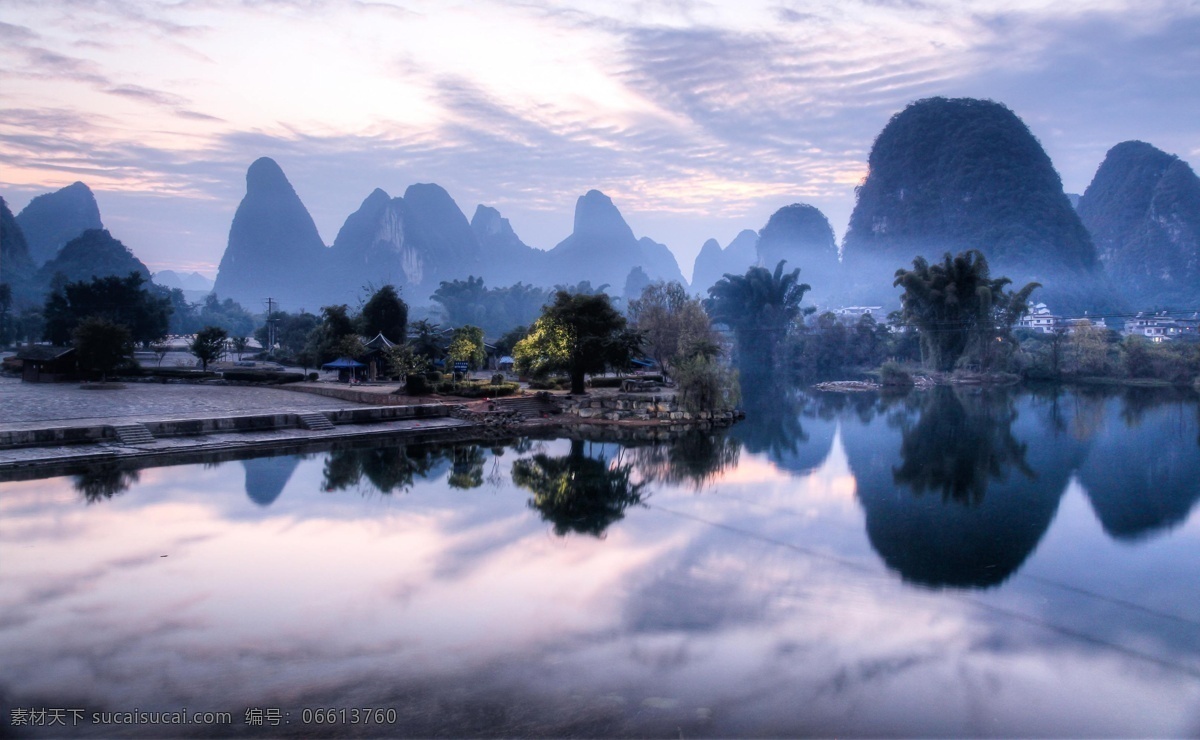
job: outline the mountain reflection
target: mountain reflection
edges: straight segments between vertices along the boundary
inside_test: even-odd
[[[300,462],[302,457],[295,455],[254,458],[241,461],[245,471],[245,490],[248,497],[256,504],[264,507],[268,506],[278,498]]]
[[[1192,405],[1143,392],[1125,394],[1119,409],[1112,402],[1093,436],[1092,450],[1078,473],[1092,506],[1106,533],[1119,540],[1128,541],[1143,539],[1182,523],[1200,498],[1200,443],[1197,439],[1199,423]]]
[[[842,440],[857,486],[857,497],[864,510],[869,542],[887,565],[908,581],[931,587],[986,588],[999,585],[1020,567],[1049,527],[1071,473],[1085,455],[1085,446],[1067,434],[1029,424],[1017,434],[1018,415],[1008,393],[961,394],[941,387],[918,395],[919,405],[894,408],[886,426],[843,417]]]
[[[743,387],[743,406],[747,418],[733,427],[728,433],[751,453],[763,453],[779,467],[802,475],[816,469],[828,455],[836,431],[836,421],[828,408],[822,409],[828,413],[821,414],[823,400],[805,396],[768,375],[759,377],[759,383]]]
[[[600,537],[611,524],[623,518],[625,509],[641,502],[644,484],[631,482],[632,464],[610,465],[606,459],[586,456],[583,440],[572,440],[568,455],[552,457],[542,453],[515,461],[512,467],[512,481],[535,495],[528,505],[539,512],[544,520],[553,523],[555,535],[562,536],[572,532]]]

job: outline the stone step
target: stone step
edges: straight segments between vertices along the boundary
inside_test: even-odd
[[[334,425],[330,421],[323,413],[315,412],[298,414],[300,426],[305,429],[317,431],[329,431],[334,429]]]
[[[136,445],[153,443],[155,439],[148,429],[143,424],[133,423],[134,424],[116,425],[112,426],[115,435],[122,444],[129,445]]]

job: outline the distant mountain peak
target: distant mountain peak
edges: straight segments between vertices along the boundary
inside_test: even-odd
[[[56,191],[37,196],[15,217],[25,237],[31,259],[39,266],[53,258],[64,245],[87,230],[103,228],[99,210],[93,193],[87,185],[78,181]]]

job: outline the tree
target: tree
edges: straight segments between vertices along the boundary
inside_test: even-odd
[[[445,350],[443,344],[443,340],[439,325],[425,320],[420,320],[410,324],[409,343],[415,353],[433,360],[437,360],[444,355]]]
[[[128,328],[101,317],[90,317],[80,322],[73,333],[74,346],[80,367],[98,374],[103,382],[118,367],[132,357],[134,346],[132,337]]]
[[[778,363],[777,350],[792,323],[802,312],[800,304],[810,286],[799,282],[799,268],[784,275],[783,270],[786,261],[779,261],[773,273],[762,267],[752,267],[743,275],[727,274],[708,290],[710,297],[704,304],[714,322],[727,325],[733,330],[737,343],[739,360],[743,371],[770,372]],[[804,313],[811,313],[814,309],[808,308]]]
[[[629,303],[629,316],[634,327],[644,338],[643,349],[666,371],[670,371],[676,363],[688,359],[696,354],[711,354],[712,349],[719,346],[709,318],[700,300],[689,296],[684,288],[677,282],[666,283],[659,281],[645,286],[640,295]]]
[[[208,326],[198,331],[188,346],[189,351],[201,361],[203,371],[207,371],[207,365],[220,356],[224,348],[224,343],[227,336],[227,331],[219,327]]]
[[[231,348],[239,360],[241,360],[243,354],[247,349],[249,341],[247,337],[243,336],[234,336],[230,341]]]
[[[341,304],[322,307],[322,320],[309,334],[306,344],[306,349],[315,363],[320,364],[332,361],[346,352],[345,342],[348,337],[358,339],[354,321],[349,315],[348,305]]]
[[[106,276],[84,281],[65,283],[47,297],[44,310],[45,321],[44,338],[55,344],[64,345],[70,342],[75,328],[86,318],[96,316],[128,328],[135,343],[146,345],[164,337],[168,330],[171,307],[169,298],[147,288],[145,279],[140,273],[130,273],[127,277]]]
[[[942,263],[930,265],[922,256],[913,260],[913,270],[896,270],[894,285],[905,289],[901,297],[902,313],[905,322],[919,331],[923,361],[936,370],[950,371],[963,355],[978,362],[985,369],[991,366],[994,355],[993,345],[997,339],[1011,339],[1011,328],[1026,310],[1029,296],[1040,284],[1030,283],[1016,293],[1004,290],[1012,281],[1004,277],[992,279],[986,258],[978,250],[970,250],[953,257],[946,252]]]
[[[395,286],[388,284],[376,290],[363,306],[360,317],[360,333],[369,339],[381,334],[395,344],[403,344],[407,336],[408,306],[401,298]]]
[[[455,329],[449,346],[447,350],[447,357],[452,361],[460,361],[467,362],[470,369],[474,370],[482,367],[486,359],[486,355],[483,338],[483,331],[479,327],[471,326],[463,326]]]
[[[711,411],[717,409],[732,409],[740,399],[739,385],[736,371],[723,366],[713,358],[697,355],[678,362],[676,366],[676,381],[679,402],[685,411],[692,412]]]
[[[7,283],[0,283],[0,346],[6,346],[12,342],[14,332],[11,313],[12,303],[12,293],[11,286]]]
[[[609,297],[604,294],[586,295],[557,291],[553,304],[545,308],[529,337],[518,343],[513,352],[519,371],[566,371],[571,379],[571,392],[577,394],[585,393],[585,374],[603,372],[609,365],[626,366],[641,343],[640,336],[628,330],[625,318],[612,307]]]

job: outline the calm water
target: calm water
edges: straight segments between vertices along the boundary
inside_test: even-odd
[[[750,419],[727,434],[693,435],[660,446],[560,439],[453,448],[381,446],[0,483],[0,705],[12,710],[61,709],[74,728],[8,727],[28,734],[295,734],[792,736],[799,735],[1196,736],[1200,725],[1200,408],[1193,396],[1150,394],[1007,394],[939,390],[898,398],[824,395],[751,403]],[[230,725],[119,727],[94,723],[95,712],[181,711],[230,712]],[[338,724],[315,726],[318,708],[381,708],[395,715],[337,715]]]

